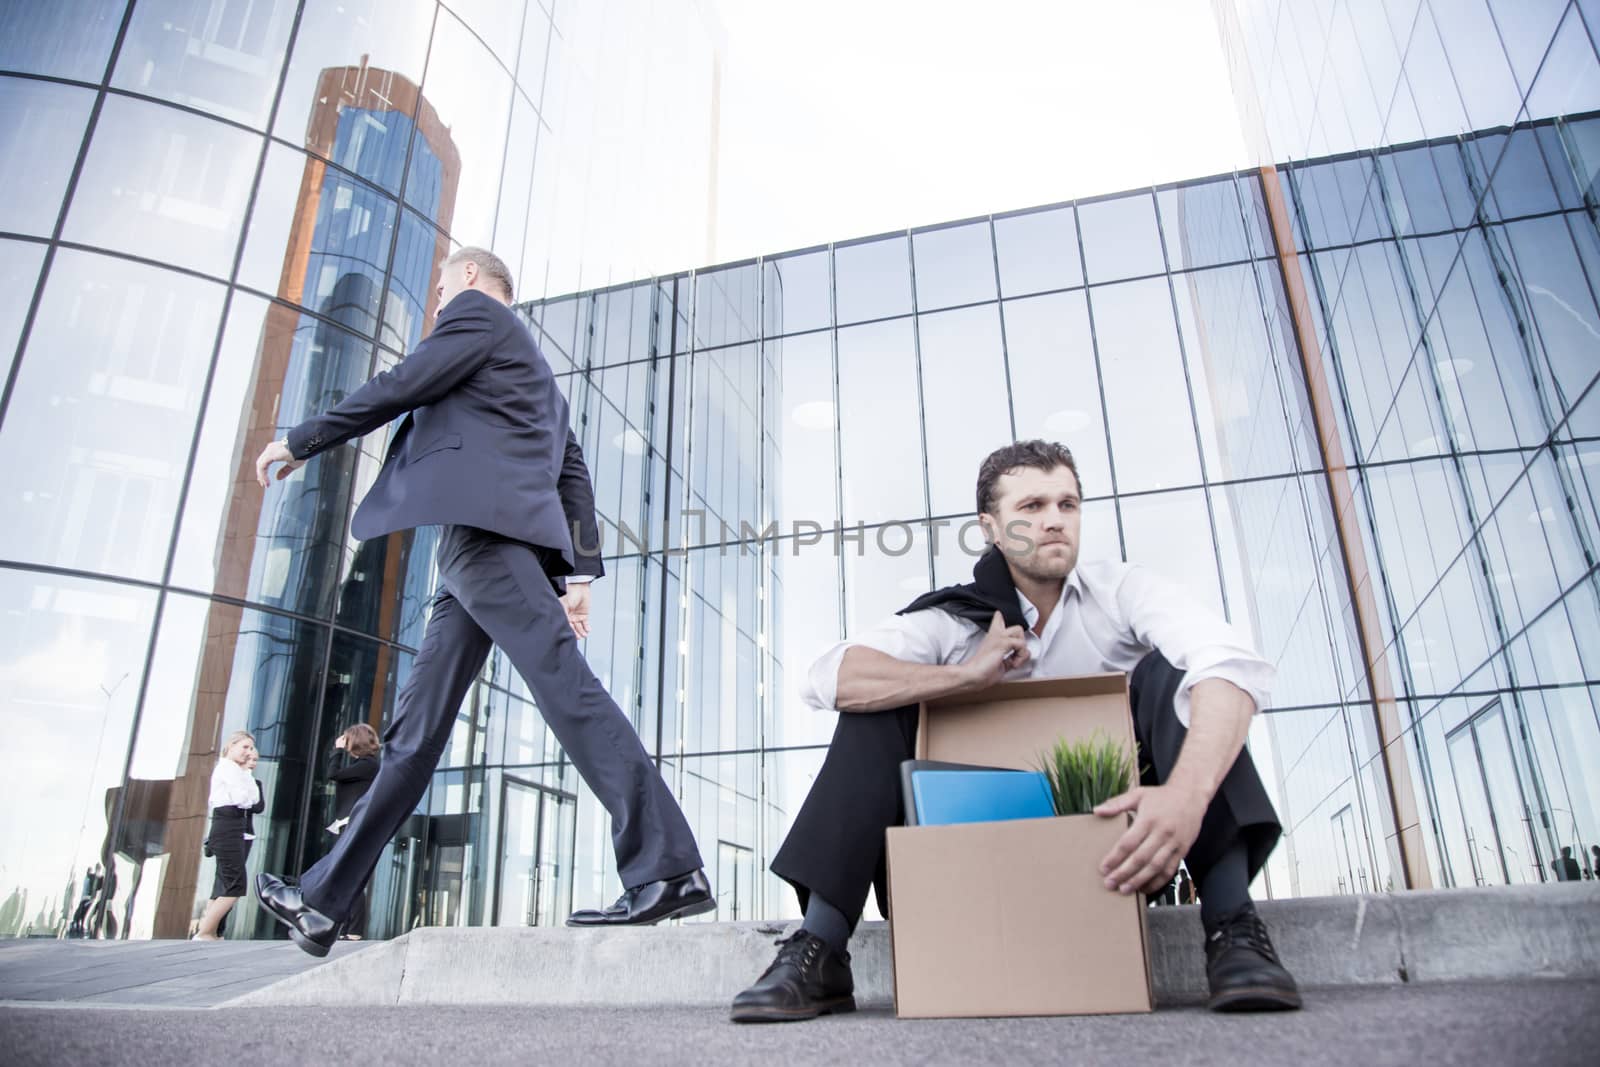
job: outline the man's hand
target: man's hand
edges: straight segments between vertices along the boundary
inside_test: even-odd
[[[574,633],[581,639],[589,636],[590,582],[568,582],[567,591],[560,599]]]
[[[268,473],[273,463],[283,463],[276,476],[278,480],[283,480],[296,469],[302,465],[302,461],[297,461],[281,440],[274,440],[265,447],[258,457],[255,467],[258,484],[264,489],[269,486]]]
[[[1107,888],[1126,894],[1136,891],[1157,892],[1171,882],[1179,865],[1198,835],[1210,798],[1192,789],[1170,784],[1157,786],[1138,786],[1096,807],[1093,813],[1104,817],[1136,812],[1134,821],[1099,866]]]
[[[977,651],[962,666],[968,671],[970,688],[980,688],[1000,682],[1005,674],[1027,664],[1031,660],[1024,628],[1019,626],[1006,627],[1001,613],[996,611],[983,641]]]

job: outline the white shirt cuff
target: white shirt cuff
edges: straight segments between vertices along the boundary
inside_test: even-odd
[[[586,584],[590,583],[594,580],[594,576],[590,575],[579,575],[575,574],[566,576],[565,580],[567,584]]]

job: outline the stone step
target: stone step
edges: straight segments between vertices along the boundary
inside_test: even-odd
[[[563,928],[424,928],[243,995],[229,1006],[430,1004],[625,1005],[712,1006],[726,1004],[770,964],[774,942],[792,923],[692,923],[640,929],[578,930]],[[1544,977],[1600,978],[1600,882],[1486,889],[1428,891],[1261,902],[1258,908],[1286,965],[1306,988]],[[1205,988],[1198,907],[1149,908],[1151,959],[1157,1001],[1168,1005],[1202,998]],[[888,924],[865,923],[851,945],[858,997],[864,1005],[893,1002]]]

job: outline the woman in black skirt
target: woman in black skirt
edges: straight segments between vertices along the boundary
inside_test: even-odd
[[[357,803],[370,788],[378,772],[380,744],[376,731],[367,723],[358,723],[345,731],[335,742],[335,751],[344,751],[350,761],[330,772],[329,778],[334,786],[334,821],[327,827],[330,833],[338,835],[349,822]],[[362,891],[345,923],[342,938],[358,941],[364,934],[367,916],[367,892]]]
[[[253,737],[246,731],[237,731],[229,737],[211,777],[209,803],[212,810],[210,832],[206,840],[207,852],[216,859],[213,889],[195,935],[195,940],[221,940],[217,928],[239,898],[247,893],[245,865],[254,837],[252,815],[265,809],[261,784],[250,774],[256,765],[257,754]]]

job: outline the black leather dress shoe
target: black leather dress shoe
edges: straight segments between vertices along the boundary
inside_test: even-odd
[[[821,939],[803,929],[778,942],[780,948],[775,960],[757,982],[736,996],[732,1004],[731,1019],[736,1022],[781,1022],[811,1019],[824,1014],[853,1012],[856,1008],[853,992],[853,979],[848,954],[833,949]]]
[[[288,928],[290,938],[304,951],[318,958],[327,956],[331,946],[338,937],[340,924],[304,903],[299,887],[291,885],[270,874],[262,873],[257,875],[255,882],[256,893],[262,907]]]
[[[1237,1012],[1293,1010],[1301,1007],[1301,998],[1294,979],[1280,962],[1264,926],[1252,905],[1248,904],[1218,924],[1206,941],[1207,975],[1210,992],[1209,1009],[1220,1012]]]
[[[651,925],[670,918],[698,915],[715,910],[716,904],[711,887],[702,869],[673,878],[658,880],[625,891],[614,904],[603,910],[586,909],[575,912],[567,919],[567,926],[584,927]]]

